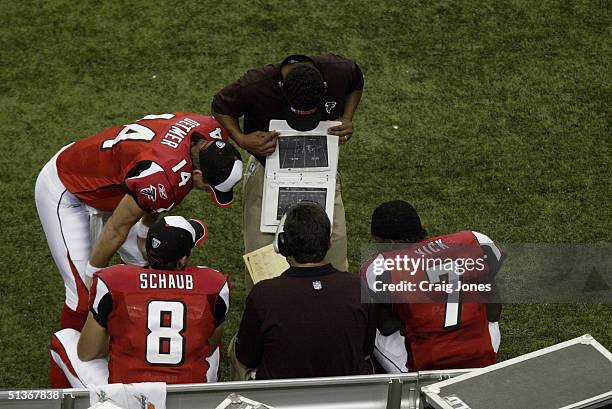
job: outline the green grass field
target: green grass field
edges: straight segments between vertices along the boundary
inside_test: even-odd
[[[48,249],[36,212],[33,194],[37,173],[55,152],[66,143],[147,114],[180,111],[209,113],[212,95],[251,67],[279,60],[292,53],[336,52],[357,60],[367,77],[364,97],[355,118],[355,136],[341,152],[341,170],[349,236],[351,268],[358,268],[361,244],[369,240],[369,216],[376,205],[385,200],[400,198],[413,202],[430,234],[441,234],[466,229],[480,230],[501,243],[612,243],[612,139],[610,129],[611,73],[611,12],[606,1],[529,2],[525,1],[439,2],[391,1],[310,2],[258,0],[167,2],[85,2],[50,0],[45,2],[3,1],[0,23],[0,153],[0,388],[30,388],[47,386],[49,338],[56,329],[65,291]],[[588,333],[612,349],[612,305],[575,305],[509,305],[503,310],[501,360]],[[234,285],[233,304],[226,330],[226,341],[236,332],[244,300],[240,198],[230,210],[214,209],[206,194],[195,192],[179,207],[178,214],[203,218],[212,231],[205,247],[195,252],[193,260],[231,273]]]

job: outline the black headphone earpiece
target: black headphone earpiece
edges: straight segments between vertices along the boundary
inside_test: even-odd
[[[280,232],[278,238],[277,243],[278,249],[278,253],[286,257],[288,257],[292,255],[287,245],[286,240],[286,236],[284,232]]]
[[[280,254],[286,257],[290,257],[292,255],[287,244],[286,234],[284,232],[284,226],[287,215],[285,214],[281,219],[277,228],[274,239],[273,243],[273,247],[276,253]]]

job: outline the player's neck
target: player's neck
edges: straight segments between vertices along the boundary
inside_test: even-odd
[[[328,263],[322,260],[318,262],[316,262],[300,263],[296,261],[291,257],[288,260],[291,267],[298,268],[320,267],[328,264]]]

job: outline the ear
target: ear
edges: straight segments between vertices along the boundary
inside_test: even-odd
[[[185,255],[180,259],[178,260],[177,265],[177,270],[181,270],[185,268],[187,265],[187,261],[188,263],[189,256]]]
[[[327,92],[327,82],[325,81],[323,82],[324,92]]]
[[[192,172],[193,187],[197,189],[203,190],[207,190],[209,186],[205,179],[202,171],[198,169],[193,169]]]
[[[192,138],[192,142],[190,146],[192,156],[193,155],[197,155],[199,152],[201,148],[207,141],[203,138],[198,137],[193,139]]]
[[[192,171],[192,179],[195,186],[197,184],[198,186],[204,183],[205,183],[204,178],[203,172],[199,169],[195,168]]]

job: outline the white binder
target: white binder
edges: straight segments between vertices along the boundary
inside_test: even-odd
[[[266,159],[260,231],[266,233],[274,233],[283,215],[293,206],[302,201],[311,201],[319,203],[325,210],[330,220],[333,221],[333,214],[339,149],[337,136],[327,134],[327,129],[342,123],[338,121],[323,121],[313,130],[304,132],[293,130],[286,121],[276,120],[271,120],[269,129],[278,131],[277,145],[273,154]]]

